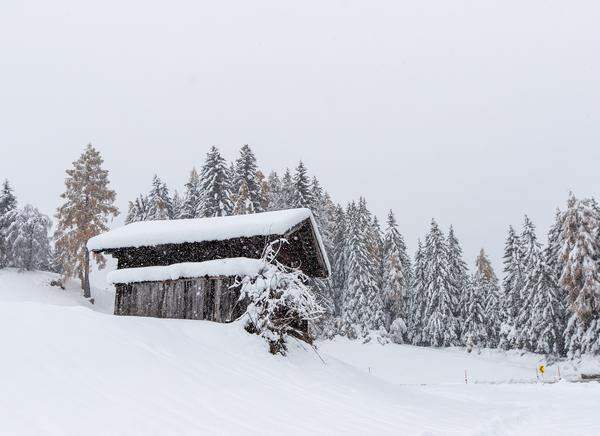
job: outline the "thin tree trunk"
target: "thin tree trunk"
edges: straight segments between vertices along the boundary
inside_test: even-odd
[[[87,248],[85,248],[84,262],[83,281],[82,285],[83,291],[83,297],[86,298],[90,298],[91,296],[89,278],[89,252]]]

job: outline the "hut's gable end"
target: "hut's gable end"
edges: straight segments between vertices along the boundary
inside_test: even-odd
[[[283,238],[287,240],[287,244],[282,245],[278,258],[279,261],[288,266],[302,270],[307,275],[312,277],[327,278],[329,274],[328,265],[321,248],[318,238],[315,233],[312,222],[307,219],[290,230]]]

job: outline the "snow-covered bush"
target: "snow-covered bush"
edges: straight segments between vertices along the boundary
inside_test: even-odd
[[[311,322],[309,326],[310,330],[316,339],[324,339],[331,340],[335,338],[339,333],[342,327],[343,322],[341,317],[328,316],[327,310],[317,322]]]
[[[392,342],[398,344],[403,344],[407,333],[407,327],[404,319],[400,318],[396,318],[390,326],[389,332],[389,336]]]
[[[289,336],[299,339],[311,344],[314,339],[309,332],[308,323],[317,319],[325,312],[306,284],[307,278],[300,270],[289,268],[276,260],[278,247],[288,242],[284,240],[277,240],[269,245],[265,250],[263,257],[265,264],[264,269],[254,278],[246,277],[240,282],[241,288],[240,300],[249,302],[244,318],[244,327],[248,332],[260,335],[268,341],[269,349],[272,354],[285,354],[287,350],[287,340]]]
[[[45,215],[40,213],[38,209],[30,205],[27,205],[19,209],[14,209],[4,215],[4,221],[6,225],[6,229],[4,232],[4,244],[6,248],[6,255],[9,265],[22,270],[49,269],[51,252],[48,234],[51,226],[51,220]]]

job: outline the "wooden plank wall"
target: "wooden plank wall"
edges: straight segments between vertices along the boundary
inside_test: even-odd
[[[218,322],[230,322],[242,315],[245,309],[245,304],[238,302],[239,289],[232,289],[231,285],[235,282],[233,277],[219,277],[217,278],[205,278],[185,279],[161,282],[148,282],[116,285],[115,308],[115,315],[145,316],[149,317],[210,320]]]

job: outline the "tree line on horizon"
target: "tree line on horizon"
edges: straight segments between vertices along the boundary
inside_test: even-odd
[[[557,210],[545,247],[538,240],[534,225],[526,215],[520,233],[510,226],[504,248],[503,278],[500,282],[484,250],[480,252],[471,271],[464,260],[461,245],[451,225],[446,235],[434,219],[424,239],[419,241],[415,255],[411,259],[392,210],[388,215],[383,229],[363,197],[344,205],[335,203],[316,177],[311,177],[302,161],[294,170],[272,171],[267,177],[258,167],[256,156],[248,145],[243,145],[237,159],[229,165],[215,146],[211,147],[199,171],[192,169],[182,193],[172,192],[156,174],[148,191],[129,202],[126,224],[137,221],[224,216],[303,207],[312,209],[330,259],[333,274],[327,280],[313,279],[309,283],[327,312],[313,328],[317,336],[330,338],[339,335],[364,341],[376,340],[435,347],[456,346],[520,349],[551,355],[574,357],[585,353],[600,354],[600,208],[594,199],[578,199],[571,194],[564,211]],[[66,188],[55,217],[58,221],[57,229],[50,239],[50,219],[31,206],[19,208],[8,182],[4,183],[0,198],[0,266],[11,266],[23,269],[47,269],[80,279],[85,296],[89,297],[89,275],[86,242],[89,237],[107,230],[109,219],[118,214],[100,153],[89,144],[81,157],[67,172]]]

